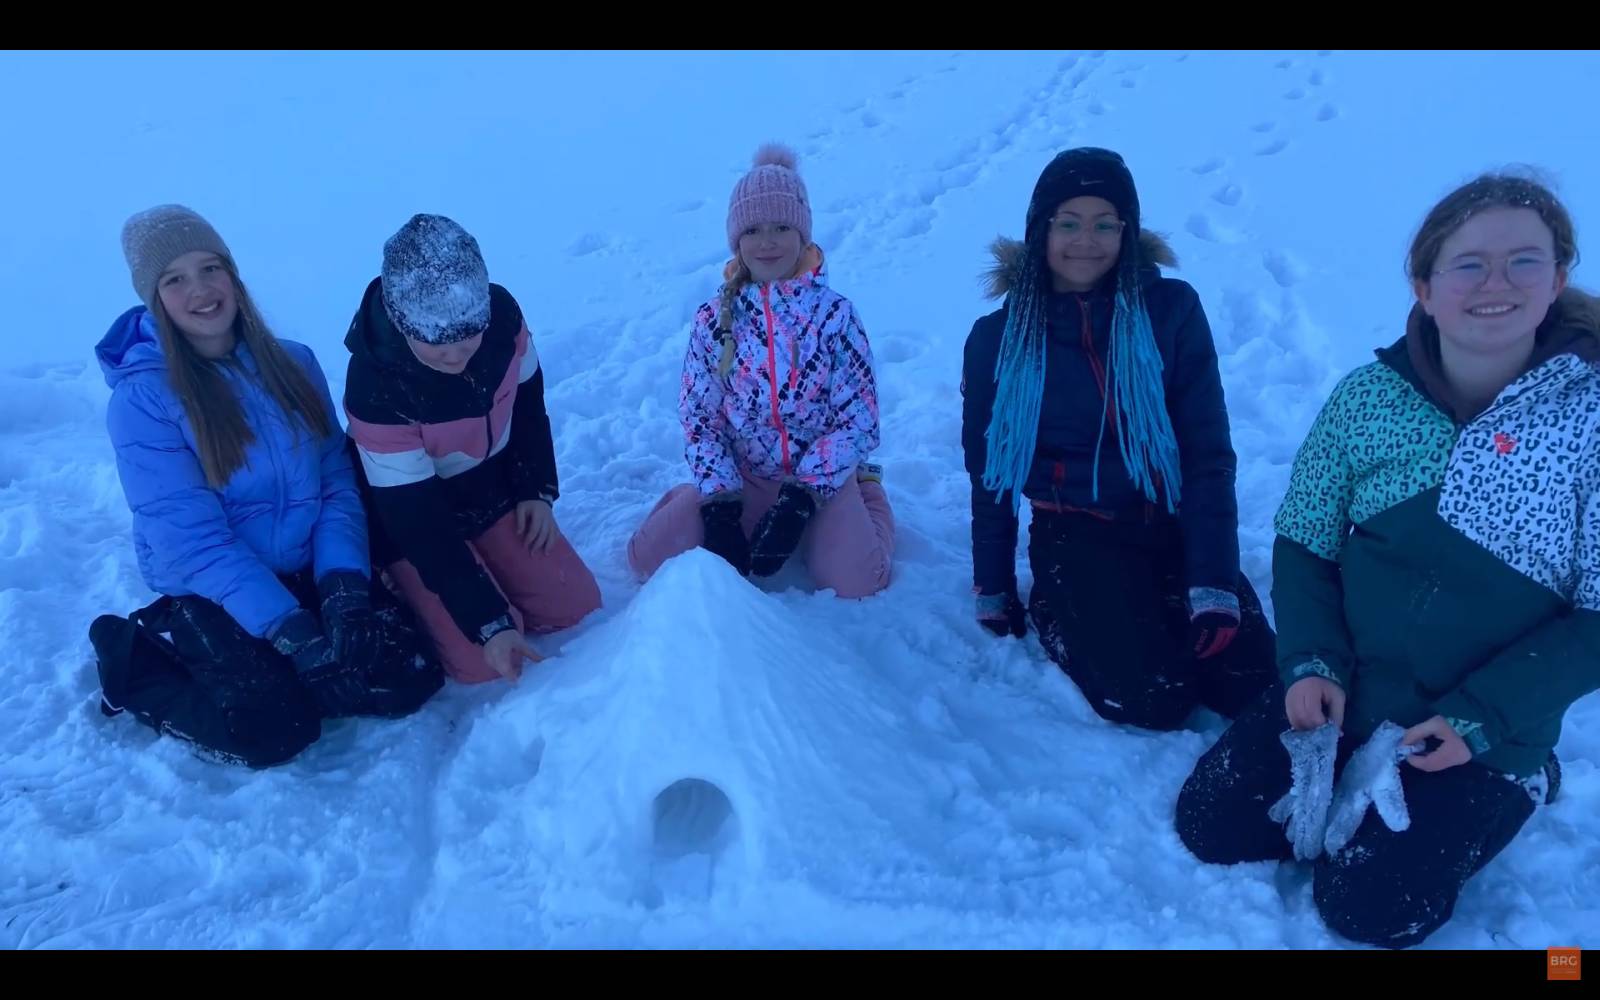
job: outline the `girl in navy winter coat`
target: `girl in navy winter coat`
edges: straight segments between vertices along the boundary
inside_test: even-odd
[[[145,303],[119,316],[95,350],[112,391],[106,418],[130,510],[138,565],[147,586],[165,596],[128,618],[104,615],[92,625],[106,715],[126,710],[157,730],[187,739],[218,757],[258,767],[283,762],[318,738],[321,718],[360,714],[395,716],[412,712],[443,684],[440,668],[425,653],[407,613],[371,579],[367,529],[347,448],[322,371],[309,348],[272,337],[241,283],[230,252],[212,227],[189,209],[164,205],[129,219],[122,238],[135,289]]]
[[[963,371],[963,447],[972,485],[972,541],[978,622],[996,635],[1023,636],[1030,616],[1049,655],[1072,677],[1096,711],[1107,719],[1158,730],[1177,728],[1200,702],[1230,717],[1273,682],[1273,636],[1239,563],[1234,456],[1215,350],[1203,308],[1193,287],[1158,272],[1175,261],[1163,240],[1142,230],[1136,187],[1120,155],[1083,147],[1060,153],[1041,174],[1028,207],[1024,242],[998,241],[991,292],[1007,297],[1003,308],[977,321],[966,344]],[[1015,553],[1022,499],[1033,507],[1028,551],[1035,582],[1026,612],[1017,592]]]

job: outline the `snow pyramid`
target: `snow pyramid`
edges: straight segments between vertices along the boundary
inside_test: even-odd
[[[676,899],[731,900],[784,882],[811,891],[869,891],[875,876],[937,870],[951,801],[971,773],[951,763],[952,748],[920,723],[905,694],[875,674],[868,651],[808,624],[797,608],[748,584],[719,558],[698,548],[668,562],[619,615],[567,646],[562,656],[529,669],[522,686],[475,723],[440,791],[438,886],[424,913],[435,912],[449,926],[474,925],[465,938],[442,932],[448,943],[483,947],[484,909],[517,907],[516,922],[559,917],[562,894],[572,894],[571,912],[594,913],[597,894],[617,903],[619,920],[631,907],[655,908]],[[451,884],[474,886],[471,900],[452,895]]]

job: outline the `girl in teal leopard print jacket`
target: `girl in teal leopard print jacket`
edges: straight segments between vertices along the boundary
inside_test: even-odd
[[[1382,727],[1400,743],[1369,788],[1399,784],[1405,807],[1380,794],[1350,840],[1316,860],[1313,898],[1329,927],[1351,939],[1395,948],[1417,944],[1446,922],[1465,883],[1512,841],[1537,806],[1554,795],[1554,750],[1568,706],[1600,686],[1600,322],[1595,300],[1567,288],[1567,272],[1577,255],[1572,218],[1550,190],[1522,176],[1487,175],[1459,188],[1431,210],[1413,244],[1408,265],[1417,301],[1402,338],[1338,384],[1300,449],[1277,521],[1274,566],[1279,671],[1284,685],[1239,719],[1195,767],[1177,802],[1178,832],[1197,857],[1214,864],[1291,858],[1291,844],[1268,810],[1291,790],[1290,732],[1327,735],[1336,772]],[[1332,815],[1350,785],[1341,775]]]

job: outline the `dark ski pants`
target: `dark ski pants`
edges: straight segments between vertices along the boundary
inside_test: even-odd
[[[1275,637],[1250,582],[1241,575],[1236,587],[1242,618],[1238,632],[1227,650],[1203,661],[1194,657],[1185,643],[1189,625],[1181,536],[1176,522],[1109,521],[1087,513],[1059,513],[1035,508],[1027,551],[1035,579],[1028,610],[1046,652],[1075,682],[1095,711],[1108,720],[1160,731],[1179,729],[1193,710],[1201,704],[1231,719],[1276,682]]]
[[[1536,808],[1530,785],[1471,762],[1431,774],[1402,763],[1400,773],[1411,822],[1407,830],[1396,833],[1371,808],[1352,840],[1337,855],[1319,857],[1314,864],[1313,897],[1326,926],[1351,941],[1398,949],[1418,944],[1448,921],[1464,884],[1511,842]],[[1278,737],[1289,728],[1281,689],[1273,689],[1237,719],[1213,747],[1202,756],[1178,796],[1175,821],[1178,834],[1190,851],[1203,862],[1221,864],[1293,859],[1283,826],[1268,819],[1268,809],[1288,792],[1291,783],[1289,757]],[[1341,770],[1361,741],[1341,738],[1335,769]]]
[[[292,663],[263,640],[251,636],[221,607],[197,596],[165,597],[127,617],[104,614],[89,628],[102,686],[102,710],[109,716],[125,711],[157,731],[186,740],[207,757],[258,768],[287,762],[319,738],[323,714],[299,680]],[[395,718],[413,713],[443,686],[443,671],[410,614],[380,583],[372,586],[372,608],[378,620],[382,651],[368,671],[362,696],[327,717],[362,715]],[[284,582],[304,606],[316,613],[319,605],[309,573],[285,577]]]

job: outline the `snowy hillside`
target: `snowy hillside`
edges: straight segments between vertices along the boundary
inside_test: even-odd
[[[1335,378],[1399,335],[1409,299],[1401,263],[1412,231],[1435,198],[1482,169],[1520,161],[1547,167],[1592,254],[1600,254],[1600,131],[1575,124],[1600,87],[1600,59],[1575,53],[894,53],[874,54],[8,54],[1,69],[0,135],[29,137],[1,161],[0,293],[13,309],[0,366],[0,945],[8,947],[724,946],[1339,947],[1312,907],[1309,871],[1267,864],[1207,869],[1187,855],[1170,824],[1177,789],[1222,722],[1202,713],[1193,730],[1159,737],[1103,723],[1034,642],[995,641],[972,621],[966,481],[959,442],[960,347],[977,316],[987,241],[1019,230],[1037,172],[1059,148],[1094,143],[1123,152],[1140,186],[1146,225],[1169,234],[1217,337],[1238,452],[1243,568],[1267,596],[1272,517],[1301,437]],[[346,328],[389,234],[416,211],[450,214],[480,239],[491,275],[520,298],[545,369],[563,487],[557,519],[599,578],[607,607],[571,633],[536,643],[549,656],[516,687],[449,688],[408,721],[340,721],[291,765],[257,774],[208,764],[128,718],[102,718],[86,629],[93,617],[147,602],[104,424],[107,390],[91,348],[133,296],[117,237],[130,213],[167,200],[191,205],[218,226],[275,332],[313,346],[340,393]],[[798,148],[834,285],[857,304],[875,349],[883,401],[883,465],[900,532],[892,587],[863,602],[804,592],[792,571],[759,590],[701,551],[674,561],[642,589],[626,572],[624,542],[661,493],[686,476],[675,404],[689,317],[719,281],[727,193],[759,143],[776,138]],[[1562,745],[1565,793],[1465,890],[1455,918],[1428,947],[1600,946],[1600,698],[1572,709]]]

